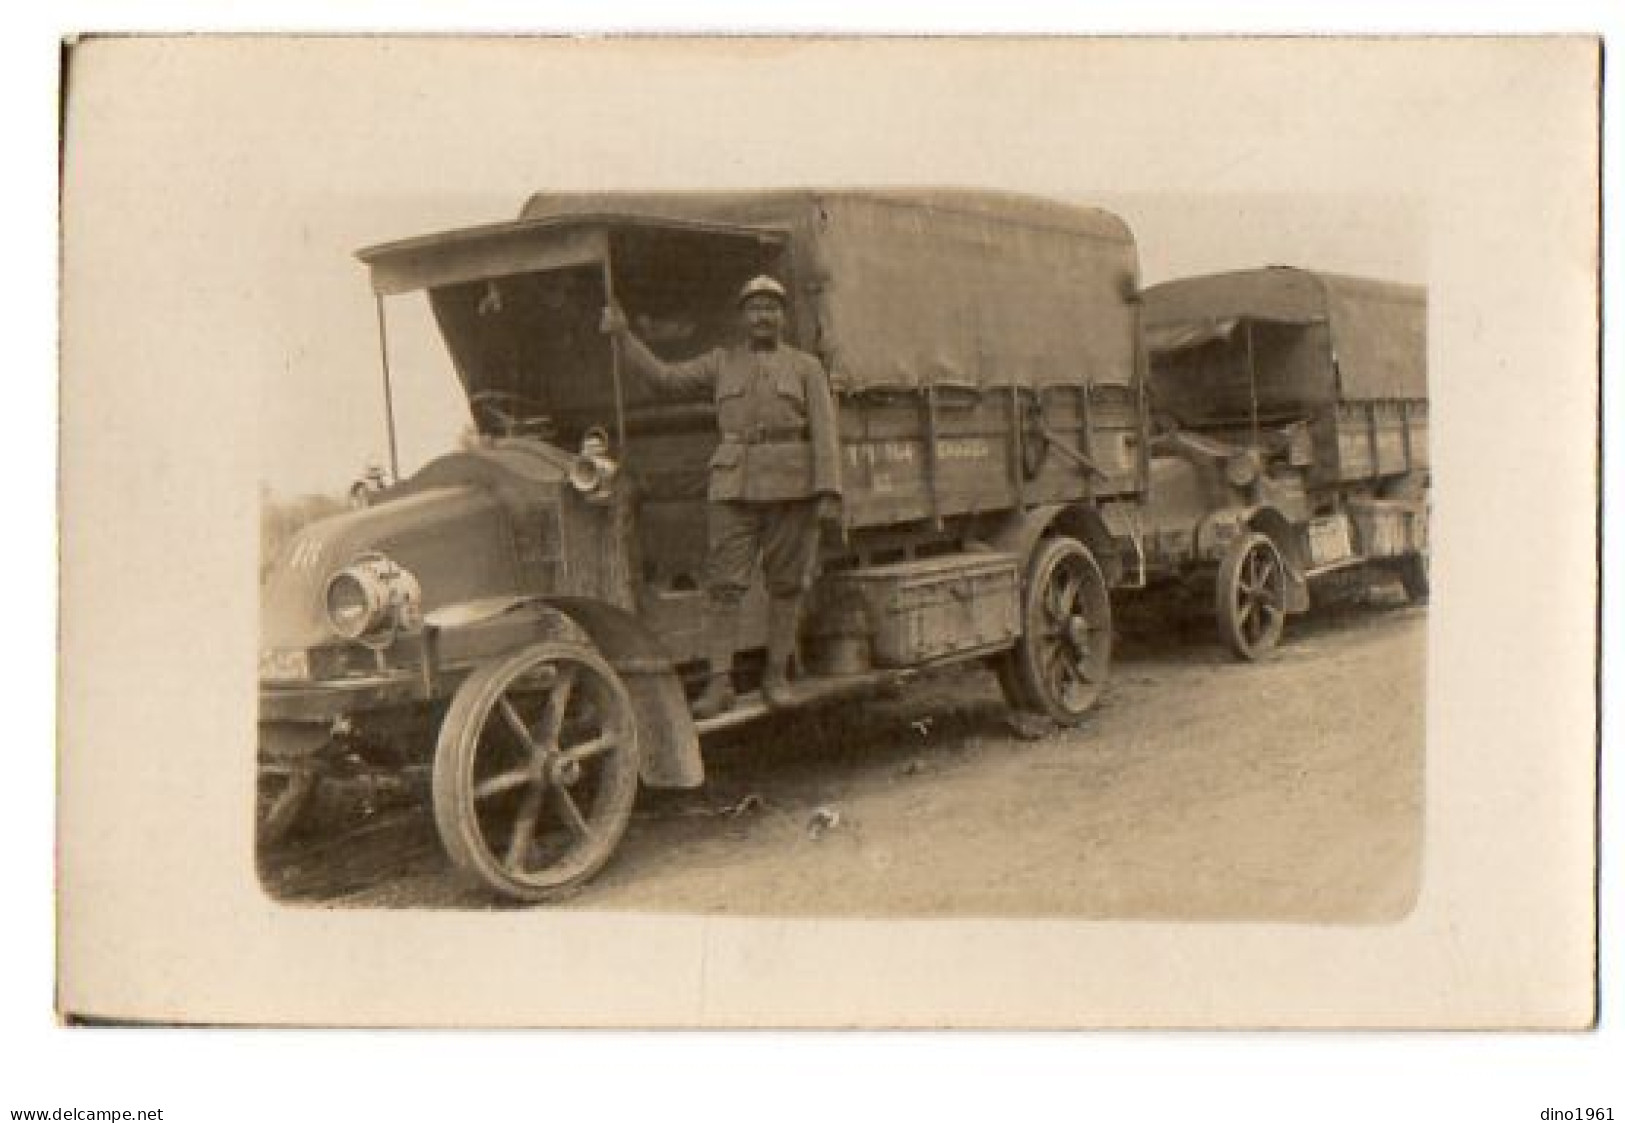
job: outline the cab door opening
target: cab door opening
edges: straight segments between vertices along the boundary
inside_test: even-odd
[[[613,294],[639,338],[661,359],[674,362],[695,357],[738,340],[737,294],[745,282],[762,272],[782,275],[782,245],[766,235],[641,225],[614,230],[609,245]],[[623,464],[638,489],[637,535],[644,579],[655,600],[670,604],[698,598],[706,549],[706,495],[709,461],[718,440],[714,399],[708,391],[678,397],[645,384],[634,373],[623,369],[626,446]]]

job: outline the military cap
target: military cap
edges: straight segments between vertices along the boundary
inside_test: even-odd
[[[747,282],[740,291],[736,303],[742,305],[753,296],[766,295],[776,298],[783,306],[788,304],[787,292],[779,282],[767,275],[760,275]]]

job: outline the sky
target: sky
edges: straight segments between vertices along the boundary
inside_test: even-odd
[[[87,230],[101,225],[137,259],[119,265],[175,313],[174,332],[130,332],[129,348],[173,364],[203,363],[235,393],[257,392],[257,472],[277,494],[341,491],[369,459],[387,455],[374,307],[356,249],[374,242],[510,218],[533,190],[618,188],[759,189],[800,185],[942,185],[1009,190],[1108,207],[1126,219],[1138,238],[1145,283],[1215,269],[1285,262],[1420,283],[1427,277],[1427,210],[1405,172],[1432,144],[1398,88],[1361,88],[1359,56],[1305,45],[1288,51],[1244,44],[694,43],[350,40],[92,42],[70,72],[69,187],[84,189]],[[401,467],[408,472],[449,446],[467,419],[453,375],[418,296],[389,301]],[[207,309],[207,320],[190,330],[184,309]],[[1459,84],[1427,91],[1438,98],[1459,98]]]

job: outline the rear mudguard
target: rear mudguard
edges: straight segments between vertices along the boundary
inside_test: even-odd
[[[1109,587],[1115,587],[1123,582],[1125,574],[1124,558],[1127,530],[1115,533],[1100,509],[1080,504],[1049,504],[1035,507],[1012,517],[988,540],[993,549],[1016,556],[1023,567],[1041,538],[1051,533],[1065,534],[1082,542],[1095,558]]]

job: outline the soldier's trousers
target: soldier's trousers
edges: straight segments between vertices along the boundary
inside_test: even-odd
[[[820,531],[815,498],[774,502],[712,501],[708,503],[708,550],[704,578],[708,598],[721,606],[737,605],[749,587],[758,555],[762,560],[767,591],[773,597],[797,597],[810,586],[816,565]]]

